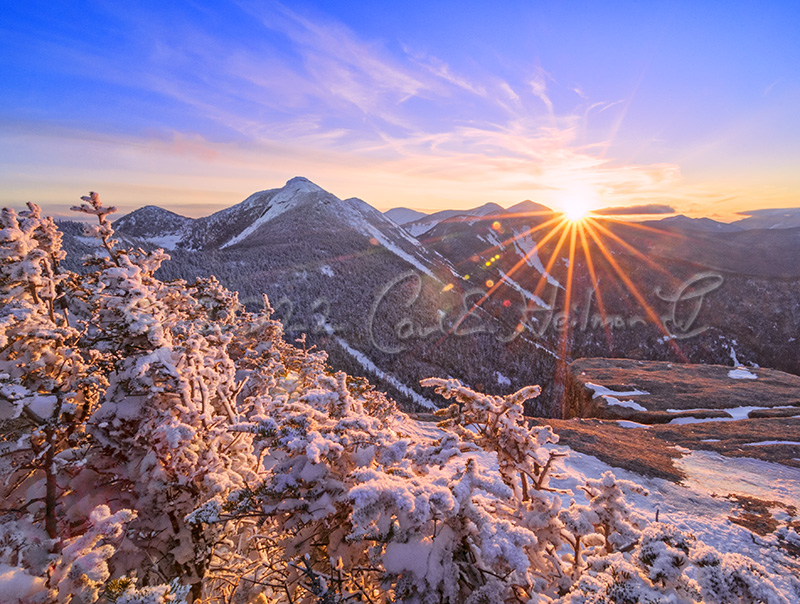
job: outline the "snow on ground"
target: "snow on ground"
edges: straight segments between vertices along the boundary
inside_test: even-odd
[[[728,377],[732,379],[758,379],[758,376],[750,371],[743,367],[739,367],[728,372]]]
[[[408,224],[403,226],[412,236],[417,237],[423,235],[437,225],[441,221],[435,220],[432,221]]]
[[[739,367],[742,365],[738,359],[737,355],[733,346],[737,344],[737,342],[734,338],[730,347],[730,356],[733,363],[735,367]]]
[[[520,257],[524,258],[527,264],[538,271],[553,286],[563,289],[563,286],[551,275],[546,270],[538,254],[538,245],[528,230],[521,233],[514,230],[512,241]]]
[[[678,425],[714,421],[733,421],[747,419],[752,411],[767,409],[784,409],[795,408],[792,405],[770,407],[758,406],[740,406],[738,407],[719,409],[731,416],[728,418],[718,418],[720,417],[708,418],[682,417],[671,420],[669,423]],[[666,410],[669,413],[677,413],[696,412],[711,411],[711,409],[705,408],[681,409],[675,409],[671,408]]]
[[[508,283],[508,284],[525,298],[537,304],[541,308],[546,309],[550,309],[550,305],[545,302],[539,297],[524,288],[518,283],[511,278],[508,274],[501,270],[498,270],[504,282]]]
[[[627,420],[616,420],[617,424],[621,427],[628,428],[650,428],[650,426],[646,424],[643,424]]]
[[[300,194],[307,193],[322,192],[321,188],[307,180],[302,178],[294,178],[288,182],[286,186],[270,199],[266,211],[250,225],[238,234],[220,246],[220,249],[224,249],[242,241],[255,232],[263,225],[294,207],[300,201]],[[258,193],[245,200],[244,204],[252,198],[255,199],[262,194]]]
[[[560,478],[551,480],[551,486],[571,490],[572,494],[562,495],[566,504],[571,497],[581,504],[586,504],[585,495],[577,488],[585,478],[599,478],[605,470],[610,470],[619,478],[629,480],[645,487],[649,492],[648,496],[631,493],[625,497],[643,519],[654,521],[657,510],[660,520],[692,533],[700,540],[722,551],[743,554],[778,573],[788,576],[787,569],[796,570],[796,562],[791,561],[776,545],[777,539],[773,536],[761,538],[728,519],[734,512],[734,503],[724,497],[731,493],[749,494],[767,500],[779,500],[800,508],[800,469],[747,458],[727,458],[715,453],[696,451],[682,458],[680,468],[689,476],[682,486],[663,479],[644,477],[632,472],[610,466],[594,457],[569,450],[568,456],[559,468]],[[787,583],[780,587],[786,593],[792,593]]]
[[[735,419],[730,417],[711,417],[707,418],[685,417],[679,417],[681,418],[676,418],[670,421],[669,424],[674,425],[684,425],[700,423],[719,421],[735,421]]]
[[[608,395],[603,395],[602,397],[606,402],[609,405],[625,407],[639,411],[647,411],[647,409],[632,400],[628,400],[622,401],[612,396]]]
[[[614,391],[604,386],[588,382],[584,385],[593,392],[592,399],[600,397],[605,401],[607,405],[624,407],[639,411],[646,412],[648,409],[632,400],[620,400],[617,396],[627,396],[646,395],[650,393],[636,389],[625,391]]]
[[[156,246],[168,251],[171,251],[175,249],[178,243],[180,243],[185,235],[185,233],[174,233],[166,235],[155,237],[144,238],[143,240]]]
[[[725,495],[731,493],[748,495],[768,500],[778,500],[790,505],[800,508],[800,469],[758,459],[738,457],[730,458],[711,451],[695,451],[674,462],[676,466],[688,475],[685,483],[689,488],[703,489],[710,493]]]
[[[636,389],[626,391],[615,391],[601,385],[594,384],[588,381],[585,386],[593,391],[593,399],[606,395],[617,396],[623,396],[646,395],[650,393]]]
[[[401,258],[421,271],[438,281],[438,279],[434,273],[418,259],[403,250],[389,241],[379,229],[373,225],[365,221],[363,227],[370,236],[392,253]]]
[[[771,441],[763,441],[748,443],[743,443],[743,446],[761,446],[784,445],[789,445],[800,446],[800,442],[794,441],[782,441],[775,440]]]

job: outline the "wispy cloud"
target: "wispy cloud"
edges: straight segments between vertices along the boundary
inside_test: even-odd
[[[88,45],[66,45],[30,40],[58,56],[68,56],[69,69],[89,73],[95,78],[144,93],[142,98],[132,94],[131,107],[142,115],[140,127],[120,122],[93,139],[93,128],[104,128],[88,121],[64,133],[34,125],[14,131],[14,140],[25,152],[15,154],[8,141],[0,149],[17,173],[30,173],[40,152],[62,166],[61,177],[72,187],[77,176],[130,185],[122,201],[132,203],[143,191],[132,184],[150,180],[154,189],[177,200],[180,183],[189,183],[182,203],[195,208],[201,186],[216,200],[240,191],[242,196],[302,172],[341,195],[358,195],[377,205],[472,206],[491,200],[508,204],[518,202],[529,190],[537,191],[537,201],[558,207],[571,195],[587,195],[598,205],[648,205],[671,194],[676,200],[690,196],[676,164],[622,162],[607,152],[632,99],[591,99],[579,84],[562,85],[537,63],[513,79],[478,69],[464,74],[440,58],[405,47],[398,53],[322,15],[303,14],[277,2],[236,2],[259,35],[243,41],[218,36],[196,24],[153,26],[146,13],[111,8],[132,32],[125,51],[104,54]],[[605,132],[586,127],[601,113],[610,126]],[[132,47],[142,60],[131,63],[124,55]],[[69,158],[68,148],[83,150],[78,157]]]

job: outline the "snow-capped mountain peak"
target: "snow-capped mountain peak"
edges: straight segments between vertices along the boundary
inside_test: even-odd
[[[260,216],[246,228],[221,245],[220,250],[242,241],[255,232],[263,225],[291,209],[303,203],[310,201],[309,196],[316,194],[333,197],[311,181],[303,177],[294,177],[288,181],[283,188],[255,194],[242,203],[246,204],[250,201],[250,208],[259,202],[266,203],[266,208]]]
[[[171,250],[180,249],[188,251],[213,250],[227,250],[236,246],[246,246],[253,249],[263,246],[287,245],[292,246],[299,241],[314,242],[314,250],[336,245],[345,247],[350,250],[382,248],[392,255],[425,274],[434,277],[434,266],[446,267],[444,272],[456,275],[453,267],[440,255],[423,247],[418,240],[367,203],[357,198],[342,200],[302,176],[289,179],[284,187],[256,192],[238,204],[197,220],[185,219],[188,223],[173,227],[171,221],[166,221],[171,227],[163,232],[156,228],[151,228],[145,233],[126,232],[128,224],[135,225],[149,221],[137,219],[141,215],[162,212],[165,216],[172,213],[154,207],[141,209],[130,214],[132,218],[122,223],[121,236],[142,239],[145,234],[148,242]]]

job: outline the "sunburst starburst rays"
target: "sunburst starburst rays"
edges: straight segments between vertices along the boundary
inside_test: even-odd
[[[674,276],[661,265],[654,261],[609,228],[604,217],[581,213],[577,211],[570,216],[566,213],[557,214],[543,223],[516,234],[480,253],[502,251],[508,245],[537,233],[543,234],[527,252],[521,255],[511,268],[499,275],[497,279],[470,309],[450,330],[450,334],[454,333],[460,324],[485,303],[505,284],[528,263],[532,255],[545,250],[545,245],[552,249],[541,257],[545,261],[533,292],[533,296],[540,297],[565,246],[567,251],[566,266],[566,277],[564,283],[563,305],[560,309],[558,352],[561,364],[568,363],[572,350],[572,340],[575,334],[572,306],[576,296],[578,262],[582,259],[585,264],[604,332],[607,345],[611,348],[613,341],[607,305],[608,290],[604,295],[601,285],[596,253],[611,270],[612,281],[608,284],[624,288],[633,298],[646,316],[646,320],[653,325],[665,336],[665,340],[679,359],[686,363],[688,359],[669,332],[654,309],[609,248],[609,244],[613,244],[628,255],[674,280]],[[670,236],[674,234],[644,225],[624,223],[645,233],[652,231]],[[525,330],[524,317],[520,325]]]

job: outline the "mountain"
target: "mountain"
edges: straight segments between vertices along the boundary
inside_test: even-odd
[[[796,260],[800,251],[800,228],[786,228],[767,230],[748,229],[744,230],[723,230],[658,228],[658,223],[643,226],[632,223],[615,222],[608,226],[613,232],[642,253],[654,257],[685,262],[710,269],[757,277],[794,278],[800,277],[800,265]]]
[[[525,200],[504,210],[504,213],[509,214],[532,215],[545,215],[552,214],[553,210],[550,208],[541,204],[536,203],[530,200]]]
[[[775,229],[796,228],[800,228],[800,208],[782,208],[778,209],[762,209],[739,213],[747,217],[733,223],[735,225],[743,229]]]
[[[262,307],[262,294],[266,292],[290,339],[306,335],[308,344],[325,349],[334,367],[368,377],[410,408],[422,409],[435,406],[436,395],[422,391],[418,380],[431,375],[456,377],[477,387],[509,392],[533,381],[546,369],[536,360],[530,361],[539,347],[522,337],[507,345],[496,335],[508,329],[496,317],[480,308],[452,329],[466,313],[465,289],[469,286],[447,260],[365,202],[356,198],[341,200],[306,179],[294,178],[281,188],[258,192],[237,205],[186,223],[170,252],[172,258],[159,270],[159,278],[192,280],[215,274],[223,284],[239,293],[240,300],[252,311]],[[128,244],[146,246],[160,236],[158,232],[137,230],[142,221],[137,214],[153,214],[152,208],[142,208],[117,221],[118,235]],[[508,357],[502,375],[482,359],[488,356],[499,360]],[[165,224],[166,232],[175,233],[174,224]]]
[[[552,210],[548,207],[529,200],[525,200],[506,209],[492,202],[470,210],[445,210],[430,215],[414,210],[402,207],[394,208],[383,213],[397,224],[403,226],[412,234],[421,234],[442,221],[460,217],[466,218],[478,216],[482,217],[486,215],[507,213],[514,214],[551,214]]]
[[[724,232],[742,231],[742,227],[736,222],[732,223],[723,223],[706,217],[700,218],[693,218],[682,215],[678,215],[658,220],[645,221],[640,224],[648,225],[656,228],[689,231]]]
[[[707,218],[692,218],[682,215],[673,216],[659,220],[651,220],[640,223],[657,228],[684,231],[730,232],[754,230],[770,230],[800,228],[800,208],[779,208],[777,209],[763,209],[744,212],[740,212],[745,218],[729,223],[723,223]]]
[[[116,230],[125,236],[145,241],[156,246],[169,250],[173,249],[184,239],[188,236],[191,230],[194,220],[155,206],[147,205],[117,220],[114,225]]]
[[[487,307],[495,300],[515,308],[522,333],[563,357],[619,357],[684,362],[726,364],[734,352],[741,359],[793,373],[800,373],[797,339],[800,335],[800,264],[800,229],[726,231],[665,228],[600,219],[589,222],[600,243],[587,234],[585,244],[576,233],[575,255],[570,262],[570,230],[554,232],[548,221],[552,215],[516,215],[509,213],[481,221],[443,221],[425,233],[425,244],[449,259],[459,272],[484,289],[493,288]],[[563,342],[564,325],[570,325],[570,337]],[[569,315],[563,309],[569,292]]]
[[[398,207],[386,211],[383,214],[397,224],[402,225],[424,218],[427,214],[422,212],[402,207]]]
[[[290,247],[313,234],[317,240],[354,237],[368,243],[373,240],[384,249],[429,275],[434,263],[443,263],[443,259],[423,248],[418,241],[366,203],[355,198],[342,201],[302,176],[294,177],[281,188],[257,192],[238,204],[205,217],[194,219],[186,218],[154,206],[145,206],[117,220],[114,225],[118,233],[128,239],[144,241],[174,251],[217,251],[255,247],[265,245]]]
[[[504,212],[504,209],[496,203],[488,203],[479,207],[467,210],[445,210],[431,214],[419,219],[405,224],[404,227],[408,232],[415,236],[423,235],[435,226],[444,221],[468,221],[494,214]]]
[[[800,268],[800,229],[724,230],[710,222],[687,219],[636,224],[596,218],[592,223],[602,245],[589,236],[576,242],[574,258],[570,259],[569,237],[551,233],[553,211],[527,200],[506,210],[492,203],[467,211],[443,211],[401,226],[360,199],[340,199],[300,176],[282,187],[255,193],[242,202],[203,218],[189,219],[150,205],[115,221],[116,232],[125,245],[172,248],[158,275],[163,279],[217,276],[251,310],[259,309],[265,292],[292,340],[306,334],[308,344],[326,350],[333,366],[370,379],[406,405],[417,410],[444,402],[419,387],[419,380],[428,376],[454,376],[472,387],[501,395],[533,383],[543,384],[543,393],[526,410],[539,415],[561,415],[564,389],[563,366],[576,357],[623,357],[658,361],[711,363],[750,362],[800,374],[797,340],[800,335]],[[87,254],[91,241],[81,235],[80,224],[64,223],[66,247]],[[569,291],[570,314],[563,309]]]

